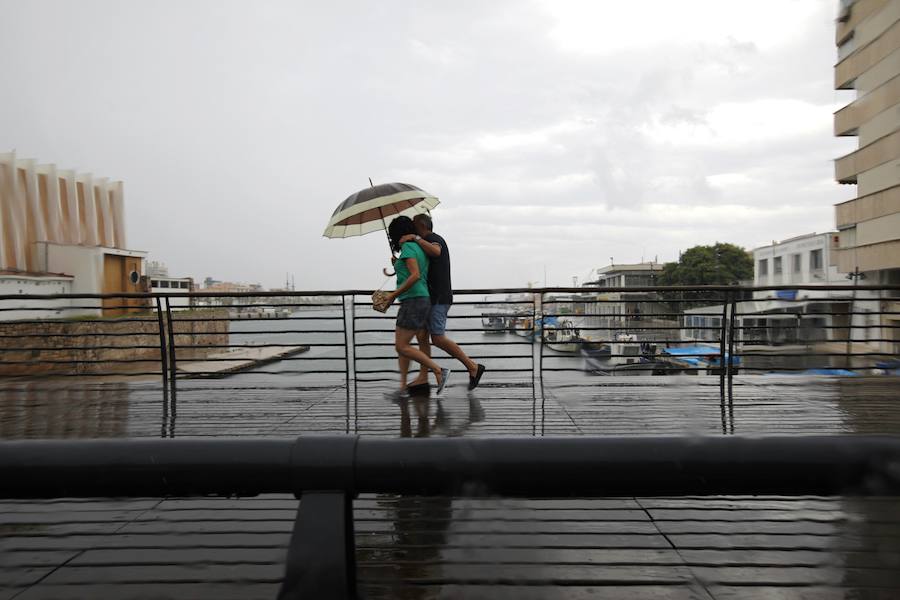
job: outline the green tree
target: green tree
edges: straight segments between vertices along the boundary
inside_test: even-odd
[[[741,247],[728,243],[717,243],[710,246],[695,246],[682,253],[678,262],[666,263],[658,279],[659,285],[729,285],[753,278],[753,262],[752,255]]]

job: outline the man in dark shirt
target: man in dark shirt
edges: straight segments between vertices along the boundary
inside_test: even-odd
[[[428,326],[431,342],[461,362],[466,368],[469,374],[469,391],[477,387],[485,370],[484,365],[473,362],[456,343],[446,336],[446,327],[447,315],[453,300],[449,249],[444,239],[433,232],[432,218],[425,214],[418,214],[413,219],[418,234],[414,237],[404,237],[401,242],[412,240],[419,244],[429,258],[428,284],[432,306]],[[420,380],[427,383],[427,370],[409,385],[415,385]],[[420,349],[430,355],[430,347],[424,347]]]

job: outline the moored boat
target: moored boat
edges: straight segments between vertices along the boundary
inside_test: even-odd
[[[547,317],[544,323],[543,330],[543,342],[551,349],[558,352],[575,354],[579,352],[582,342],[579,329],[572,321],[567,319],[559,320],[553,317]],[[553,319],[552,323],[549,319]]]
[[[506,313],[494,312],[487,312],[481,314],[481,320],[484,333],[505,333],[510,328],[509,321],[512,316]]]

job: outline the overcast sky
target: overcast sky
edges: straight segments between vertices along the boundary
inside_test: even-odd
[[[0,150],[124,181],[129,246],[168,264],[171,275],[283,285],[286,273],[294,273],[298,290],[379,287],[389,254],[384,234],[337,240],[321,237],[336,204],[369,182],[412,182],[442,199],[433,213],[436,231],[449,240],[455,288],[521,286],[534,282],[565,286],[610,263],[676,260],[680,249],[726,240],[749,248],[796,235],[834,228],[833,204],[851,198],[856,190],[833,182],[833,159],[854,149],[855,139],[832,137],[832,113],[852,98],[833,89],[835,3],[824,0],[647,0],[640,2],[589,0],[380,2],[0,0]]]

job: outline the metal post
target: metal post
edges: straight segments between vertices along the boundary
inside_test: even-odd
[[[723,308],[721,320],[720,337],[720,396],[724,402],[725,396],[726,362],[730,363],[730,360],[726,361],[726,350],[727,326],[729,299],[727,292],[723,304]]]
[[[165,296],[165,306],[167,322],[169,357],[169,368],[171,375],[170,382],[172,393],[172,401],[174,405],[176,389],[176,378],[177,369],[176,350],[174,330],[172,318],[172,314],[169,296]]]
[[[165,331],[162,312],[162,305],[160,297],[159,296],[155,297],[158,320],[158,329],[160,341],[160,351],[161,369],[164,386],[168,385],[168,372],[166,344]]]
[[[736,294],[732,293],[730,295],[731,310],[730,313],[728,339],[728,361],[730,365],[735,358],[734,347],[736,324]],[[729,367],[727,374],[727,378],[728,386],[727,393],[729,405],[729,411],[731,419],[731,432],[734,433],[733,412],[733,381],[734,369]]]
[[[544,334],[543,329],[544,325],[543,318],[543,292],[539,292],[536,297],[534,308],[535,317],[533,319],[533,327],[534,331],[532,339],[536,336],[538,337],[538,367],[537,371],[539,380],[541,384],[541,388],[543,388],[543,341]],[[541,327],[538,332],[538,315],[540,316],[541,322]],[[543,396],[543,389],[542,390],[542,398]]]
[[[168,412],[169,402],[168,385],[164,385],[162,389],[163,395],[163,403],[162,418],[161,433],[160,437],[164,438],[168,437],[168,423],[169,417]]]
[[[864,278],[864,274],[859,273],[859,267],[856,266],[854,272],[847,275],[847,279],[853,279],[853,288],[851,296],[851,300],[849,310],[849,319],[847,332],[846,349],[845,368],[852,371],[852,355],[855,309],[855,303],[857,292],[858,282],[860,278]]]
[[[346,416],[345,433],[350,433],[350,371],[351,367],[350,362],[350,352],[351,350],[348,324],[347,305],[346,295],[341,294],[342,312],[342,327],[344,332],[345,352],[345,376],[346,398],[345,406],[346,412]],[[354,296],[350,296],[351,306],[354,301]]]
[[[532,370],[532,386],[533,390],[536,388],[537,370],[534,353],[533,338],[533,334],[531,337],[532,344],[530,353]],[[534,293],[531,294],[532,308],[532,335],[534,330],[534,325],[536,317],[536,303]],[[529,336],[525,335],[527,340]]]
[[[543,292],[539,292],[535,304],[535,308],[534,312],[541,317],[541,327],[539,333],[537,327],[537,318],[533,318],[534,335],[539,335],[538,364],[538,383],[540,391],[542,418],[542,436],[544,433],[544,428],[543,417],[546,399],[545,398],[543,376],[543,343],[544,333],[543,329],[544,325],[543,318]],[[532,349],[532,355],[534,354]]]
[[[358,391],[357,368],[357,361],[355,345],[355,326],[356,322],[355,305],[355,296],[352,296],[350,306],[350,320],[349,343],[353,352],[352,363],[353,405],[353,410],[354,432],[358,432],[358,417],[359,413],[358,408]]]
[[[304,600],[312,598],[325,598],[339,600],[356,598],[356,571],[352,500],[346,491],[303,492],[297,513],[286,561],[286,573],[278,596],[278,600]]]

